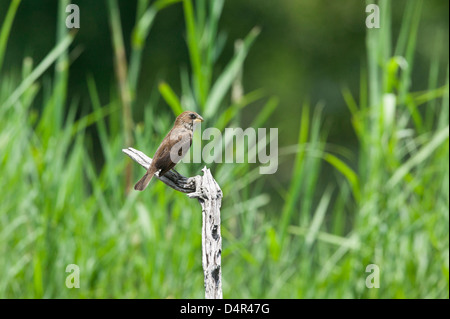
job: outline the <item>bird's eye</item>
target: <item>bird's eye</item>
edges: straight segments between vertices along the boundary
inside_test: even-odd
[[[196,117],[196,115],[192,113],[189,115],[191,119],[195,119]]]

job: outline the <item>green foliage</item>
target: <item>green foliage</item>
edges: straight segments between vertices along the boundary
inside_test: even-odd
[[[247,92],[237,100],[230,98],[231,89],[239,85],[237,78],[260,29],[254,28],[236,47],[236,51],[223,69],[218,71],[216,62],[222,51],[224,39],[218,31],[224,1],[161,0],[153,2],[139,0],[130,46],[131,50],[121,93],[102,105],[94,76],[85,76],[93,112],[79,116],[79,100],[67,99],[68,53],[74,35],[68,34],[60,15],[55,48],[36,66],[25,56],[20,76],[14,72],[0,75],[0,253],[0,298],[202,298],[204,294],[201,264],[201,215],[196,202],[156,181],[143,193],[128,191],[125,176],[129,160],[120,150],[129,145],[150,153],[169,129],[174,117],[159,111],[156,99],[148,102],[143,119],[132,132],[135,145],[126,144],[123,94],[129,94],[130,105],[134,107],[142,53],[153,22],[159,11],[170,5],[182,5],[186,24],[187,42],[192,72],[181,69],[179,96],[166,82],[158,84],[159,93],[175,114],[187,109],[198,110],[210,127],[240,126],[241,111],[256,101],[267,100],[252,122],[253,127],[271,126],[270,117],[279,105],[276,97],[267,98],[262,91]],[[296,154],[289,185],[277,183],[273,176],[260,175],[257,167],[250,164],[211,164],[214,175],[224,192],[222,215],[223,254],[222,258],[224,298],[448,298],[449,280],[449,134],[448,65],[445,84],[439,86],[440,65],[434,61],[430,64],[429,89],[423,92],[410,92],[421,1],[409,1],[395,48],[391,49],[392,33],[389,22],[380,29],[367,30],[367,72],[363,69],[358,103],[349,89],[342,90],[359,144],[357,153],[327,143],[328,132],[321,109],[304,104],[299,124],[298,143],[292,147],[283,145],[282,163],[289,154]],[[116,1],[108,5],[115,51],[125,47]],[[20,1],[12,1],[0,34],[0,68],[13,18]],[[365,288],[366,266],[373,263],[381,267],[380,289]],[[78,264],[81,272],[81,289],[65,288],[67,264]],[[383,21],[390,21],[390,1],[380,1]],[[200,166],[192,164],[178,166],[188,174],[198,174]],[[96,129],[100,146],[87,131],[90,126]],[[53,66],[56,73],[49,79],[41,76]],[[279,195],[285,204],[278,208],[273,199]],[[326,188],[318,181],[329,171]],[[138,168],[132,177],[136,181],[145,170]],[[32,103],[42,103],[42,111],[38,114]],[[42,101],[37,99],[38,92],[42,92]]]

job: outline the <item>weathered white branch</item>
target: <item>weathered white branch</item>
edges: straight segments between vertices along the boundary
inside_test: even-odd
[[[205,299],[222,299],[221,262],[222,241],[221,234],[221,225],[220,212],[222,197],[222,192],[219,186],[211,174],[210,170],[205,167],[202,170],[204,175],[187,178],[175,171],[170,171],[161,177],[155,176],[170,187],[178,191],[185,193],[191,198],[197,198],[201,204],[202,210],[202,264],[204,272]],[[146,169],[150,166],[152,159],[143,153],[130,147],[130,148],[121,150],[127,155]]]

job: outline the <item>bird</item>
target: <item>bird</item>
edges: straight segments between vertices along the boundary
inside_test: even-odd
[[[144,176],[135,184],[134,189],[142,192],[148,185],[154,175],[160,177],[173,168],[183,157],[188,151],[192,143],[192,140],[194,125],[205,120],[200,115],[193,111],[185,111],[179,115],[176,119],[173,127],[165,137],[157,149],[150,166]]]

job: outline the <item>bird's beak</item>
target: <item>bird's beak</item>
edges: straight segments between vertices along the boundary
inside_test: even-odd
[[[195,123],[203,122],[205,120],[200,116],[199,116],[194,120],[194,124]]]

